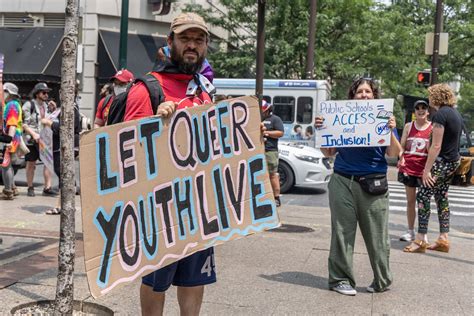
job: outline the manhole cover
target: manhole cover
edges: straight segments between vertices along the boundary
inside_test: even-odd
[[[303,233],[312,232],[315,230],[311,228],[303,226],[287,224],[281,224],[283,225],[278,228],[272,229],[271,232],[275,232],[292,233]]]

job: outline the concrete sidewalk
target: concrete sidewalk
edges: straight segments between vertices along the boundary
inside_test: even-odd
[[[218,282],[207,287],[202,308],[202,315],[300,315],[353,314],[400,315],[433,314],[466,315],[473,314],[474,236],[451,229],[452,249],[450,253],[428,252],[424,254],[409,254],[401,252],[406,243],[398,241],[398,237],[405,229],[406,224],[405,213],[394,213],[390,215],[391,253],[391,265],[394,281],[390,291],[378,294],[368,294],[364,288],[372,282],[372,273],[366,250],[361,235],[357,236],[354,258],[354,269],[356,277],[358,294],[354,297],[344,296],[327,290],[327,261],[330,238],[330,209],[315,207],[297,207],[284,205],[280,208],[281,228],[227,243],[216,248],[216,259]],[[4,241],[0,248],[0,315],[8,314],[14,306],[36,300],[54,299],[56,280],[57,237],[60,217],[43,215],[43,211],[55,203],[56,199],[39,196],[32,198],[26,197],[26,188],[22,188],[21,198],[11,202],[2,201],[0,208],[0,236]],[[138,280],[97,300],[91,299],[85,277],[82,250],[81,234],[78,235],[75,281],[75,299],[93,302],[109,307],[118,314],[135,315],[140,313],[138,290],[140,284]],[[167,298],[165,314],[178,315],[176,292],[172,287]],[[432,216],[429,235],[431,241],[436,238],[438,227],[436,216]],[[80,209],[77,213],[77,231],[81,232]]]

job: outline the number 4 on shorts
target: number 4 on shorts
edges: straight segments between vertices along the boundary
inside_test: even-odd
[[[205,262],[201,269],[201,274],[205,274],[206,273],[209,278],[215,265],[214,260],[214,255],[212,254],[207,257]]]

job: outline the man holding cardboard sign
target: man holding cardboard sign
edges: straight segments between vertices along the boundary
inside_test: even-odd
[[[210,95],[213,89],[212,85],[202,76],[198,74],[206,57],[209,38],[209,33],[204,20],[195,13],[183,13],[176,17],[172,23],[167,41],[171,56],[157,61],[153,70],[152,75],[160,82],[166,101],[160,104],[156,114],[166,118],[172,115],[175,110],[202,104],[210,104],[212,99]],[[144,277],[140,291],[142,312],[143,315],[162,315],[165,298],[165,292],[172,284],[178,287],[178,298],[181,314],[186,315],[195,315],[199,314],[204,292],[204,285],[216,282],[214,267],[213,248],[208,248],[176,262]],[[154,115],[148,92],[144,84],[138,84],[131,88],[127,101],[125,116],[125,121],[141,118]]]

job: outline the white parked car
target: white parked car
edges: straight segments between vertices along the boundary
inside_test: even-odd
[[[294,186],[319,186],[328,182],[333,172],[332,163],[331,158],[326,158],[319,149],[295,143],[283,142],[280,141],[278,145],[279,151],[279,168],[281,193],[284,193],[288,191]]]

